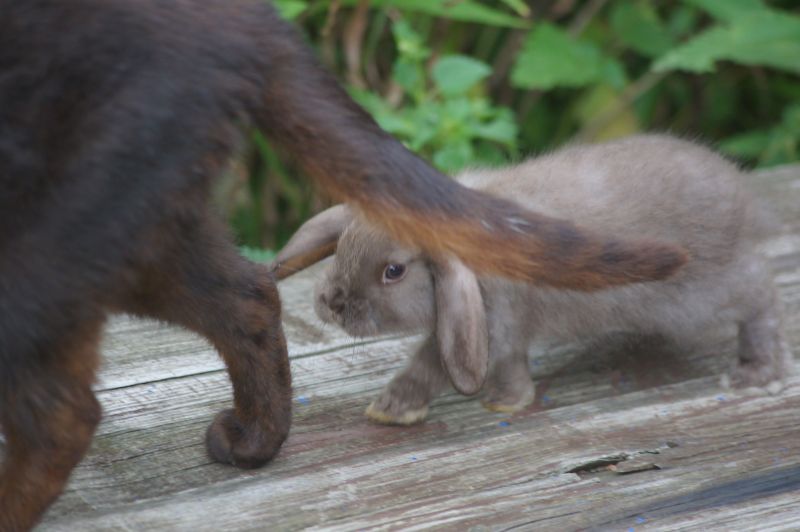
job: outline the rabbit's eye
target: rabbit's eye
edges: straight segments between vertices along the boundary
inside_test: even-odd
[[[382,282],[385,284],[392,283],[399,281],[404,277],[406,273],[406,269],[405,265],[401,264],[388,264],[384,269]]]

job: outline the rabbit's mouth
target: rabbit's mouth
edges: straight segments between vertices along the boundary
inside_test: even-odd
[[[315,309],[317,315],[323,322],[337,325],[347,333],[352,336],[357,337],[365,337],[374,336],[380,333],[380,327],[365,301],[364,303],[353,302],[333,309],[322,300],[318,299]]]
[[[380,334],[379,328],[374,319],[361,317],[356,319],[348,320],[346,316],[342,316],[339,324],[345,332],[354,337],[368,337]]]
[[[381,333],[379,325],[370,309],[368,304],[365,303],[360,305],[356,304],[352,304],[345,307],[341,313],[335,315],[336,322],[343,330],[352,336],[357,337],[365,337],[374,336]]]

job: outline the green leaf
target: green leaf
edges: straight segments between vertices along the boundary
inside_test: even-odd
[[[501,116],[491,122],[484,124],[477,124],[472,127],[472,133],[477,137],[508,145],[512,145],[516,142],[517,132],[517,126],[512,117],[508,116]]]
[[[404,11],[417,12],[439,17],[467,22],[474,22],[492,26],[519,28],[525,28],[530,25],[525,19],[490,8],[478,2],[466,0],[371,0],[370,6],[380,8],[396,8]],[[355,6],[358,0],[343,0],[342,4],[346,6]]]
[[[374,116],[381,128],[392,134],[407,136],[413,134],[415,127],[414,123],[409,121],[400,115],[392,113],[383,113]]]
[[[394,80],[406,91],[413,94],[424,87],[424,74],[420,64],[401,57],[394,63],[392,72]]]
[[[446,55],[437,61],[431,71],[432,80],[441,93],[448,96],[463,94],[491,73],[491,68],[484,63],[470,57],[459,55]]]
[[[699,17],[699,12],[695,9],[689,6],[676,6],[671,12],[667,24],[668,31],[673,40],[681,38],[692,32],[696,25]]]
[[[622,42],[637,52],[648,57],[655,57],[663,54],[673,46],[673,40],[670,34],[650,5],[642,2],[623,2],[615,4],[610,16],[611,27]]]
[[[769,166],[794,162],[800,159],[800,104],[796,104],[786,108],[783,113],[782,121],[768,130],[754,130],[725,139],[720,145],[721,150],[732,155],[749,159],[757,159],[759,166]]]
[[[603,54],[599,48],[592,43],[574,39],[562,30],[548,23],[541,23],[530,32],[516,61],[511,74],[512,84],[516,87],[530,89],[550,89],[557,86],[570,87],[580,87],[604,80],[618,88],[624,83],[626,77],[622,65],[616,60]]]
[[[251,261],[264,263],[273,260],[276,255],[275,251],[266,249],[243,246],[239,248],[242,255]]]
[[[395,21],[392,25],[392,31],[396,44],[399,55],[411,61],[419,62],[426,59],[430,56],[430,51],[425,45],[424,38],[416,31],[415,31],[406,19],[401,18]]]
[[[530,7],[522,0],[499,0],[503,3],[509,7],[522,17],[527,17],[531,12]]]
[[[301,0],[274,0],[273,3],[282,17],[288,20],[292,20],[301,14],[308,6],[308,2]]]
[[[598,82],[604,82],[616,89],[620,89],[624,88],[627,82],[627,77],[623,65],[615,59],[609,57],[602,59],[598,65]]]
[[[500,167],[508,164],[509,158],[514,158],[515,152],[508,153],[494,144],[486,143],[480,143],[475,149],[475,157],[474,161],[470,162],[468,166],[477,166],[483,168],[487,168]]]
[[[389,108],[388,104],[377,94],[368,90],[351,87],[349,91],[350,96],[363,107],[367,109],[370,113],[375,114]]]
[[[408,138],[408,146],[413,152],[418,152],[429,145],[434,139],[436,137],[437,131],[434,127],[426,126],[428,127],[418,127],[419,122],[410,122],[413,128],[414,129],[406,134],[406,138]]]
[[[376,94],[366,90],[360,89],[351,89],[350,93],[353,98],[372,115],[381,128],[393,134],[405,137],[415,131],[414,124],[408,120],[405,116],[391,108],[386,101]]]
[[[473,149],[468,141],[454,143],[449,143],[435,153],[433,157],[434,164],[441,170],[445,172],[456,172],[463,168],[473,160]]]
[[[748,158],[757,158],[766,148],[769,143],[770,135],[769,131],[761,130],[748,132],[730,137],[722,141],[719,145],[720,150],[731,155]]]
[[[733,21],[754,14],[765,11],[766,7],[762,0],[684,0],[685,3],[701,9],[707,12],[717,19],[727,21]]]
[[[453,121],[462,123],[475,116],[476,114],[473,106],[468,98],[461,96],[460,97],[448,98],[441,103],[442,108],[445,121]]]
[[[658,59],[653,66],[654,71],[661,71],[678,69],[696,72],[712,72],[716,61],[727,60],[746,65],[763,65],[800,74],[800,17],[786,12],[759,7],[760,3],[754,0],[727,0],[723,2],[713,2],[709,0],[687,0],[724,19],[726,23],[716,25]]]

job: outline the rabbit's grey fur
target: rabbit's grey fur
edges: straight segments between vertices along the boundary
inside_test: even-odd
[[[481,326],[488,332],[488,374],[484,387],[484,404],[491,409],[514,412],[533,401],[534,389],[527,366],[528,346],[535,339],[574,341],[622,331],[688,348],[695,346],[706,330],[722,323],[739,324],[738,360],[729,377],[734,386],[777,386],[792,369],[792,357],[781,331],[781,317],[768,263],[757,247],[761,229],[758,210],[742,183],[743,175],[734,165],[704,147],[668,136],[644,135],[601,144],[569,147],[506,169],[468,171],[457,179],[466,185],[521,203],[524,207],[623,239],[650,239],[678,244],[689,251],[690,261],[669,280],[629,284],[588,293],[484,277],[477,278],[481,289],[467,302],[470,272],[453,260],[457,270],[442,267],[443,259],[432,260],[413,249],[398,247],[379,230],[353,218],[340,237],[336,256],[316,290],[316,311],[324,321],[336,323],[355,336],[401,331],[429,330],[432,334],[366,412],[381,423],[414,423],[424,418],[428,403],[452,381],[459,362],[442,364],[441,328],[477,328],[470,341],[481,342]],[[407,272],[401,282],[382,284],[384,267],[390,263],[406,264]],[[442,307],[448,305],[460,315],[441,317]],[[461,286],[462,294],[440,293]]]

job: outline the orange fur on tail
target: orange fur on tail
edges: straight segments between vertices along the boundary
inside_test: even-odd
[[[532,213],[513,203],[464,187],[432,168],[379,128],[368,114],[354,104],[329,73],[319,68],[314,57],[303,47],[285,47],[286,36],[277,31],[263,35],[265,49],[282,51],[259,103],[258,124],[292,154],[309,174],[336,199],[355,205],[369,220],[384,228],[400,242],[417,246],[434,256],[451,252],[477,272],[577,289],[592,289],[639,280],[663,279],[677,271],[687,260],[686,253],[678,247],[654,243],[648,244],[608,241],[566,222]],[[292,269],[314,262],[307,258],[294,264]],[[313,256],[319,259],[334,248],[330,248]],[[284,276],[291,273],[288,266],[277,274]]]
[[[616,240],[598,235],[567,221],[527,212],[512,203],[498,200],[508,214],[498,215],[496,210],[487,214],[473,211],[461,218],[415,217],[386,209],[374,208],[367,202],[366,217],[388,228],[392,235],[407,244],[415,244],[434,256],[440,255],[442,249],[455,254],[479,274],[490,274],[568,289],[593,290],[633,282],[663,280],[677,272],[688,260],[688,253],[679,246],[656,242]]]

